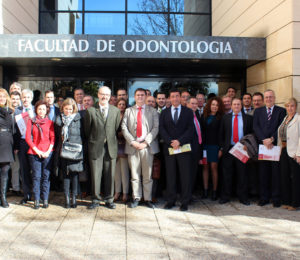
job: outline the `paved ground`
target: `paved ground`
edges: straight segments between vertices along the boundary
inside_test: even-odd
[[[116,210],[111,210],[101,207],[94,210],[87,210],[84,204],[75,209],[62,209],[63,197],[59,194],[52,194],[52,203],[48,209],[33,210],[30,206],[16,205],[20,198],[14,197],[8,197],[11,204],[9,209],[0,208],[0,259],[107,259],[111,260],[116,259],[255,259],[300,259],[300,212],[292,212],[282,209],[274,209],[271,205],[261,208],[253,204],[248,207],[235,202],[225,205],[220,205],[209,200],[200,201],[191,206],[188,212],[183,213],[176,207],[172,210],[162,210],[163,202],[158,203],[158,207],[154,210],[141,206],[136,209],[131,209],[122,204],[118,204]]]

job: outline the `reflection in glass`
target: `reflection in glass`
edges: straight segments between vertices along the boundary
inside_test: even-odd
[[[120,35],[125,34],[125,14],[102,13],[88,13],[86,14],[85,15],[85,33],[88,34],[110,34]]]
[[[170,33],[171,35],[184,36],[206,36],[210,35],[210,16],[208,15],[177,15],[171,14],[170,17]]]
[[[168,0],[128,0],[128,11],[143,11],[162,12],[168,12]],[[177,0],[169,0],[172,1],[179,1]]]
[[[128,35],[167,35],[168,33],[168,15],[166,14],[128,14]]]
[[[106,0],[85,0],[85,10],[90,11],[125,11],[125,0],[110,0],[112,1]]]
[[[51,11],[55,10],[60,11],[64,10],[65,11],[78,11],[82,10],[82,0],[41,0],[41,5],[40,7],[42,11]]]
[[[212,0],[170,0],[170,11],[173,12],[196,12],[201,13],[205,12],[209,13],[210,11],[210,1]]]
[[[82,15],[79,13],[40,13],[40,28],[41,32],[39,33],[52,34],[82,34]]]
[[[138,81],[131,80],[133,81],[128,81],[128,87],[129,103],[131,106],[134,105],[135,102],[134,97],[134,93],[137,88],[142,88],[150,90],[152,95],[158,90],[165,84],[163,81],[144,81],[136,80]]]

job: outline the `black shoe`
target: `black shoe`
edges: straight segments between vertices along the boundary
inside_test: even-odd
[[[131,202],[128,207],[131,208],[136,208],[139,204],[139,200],[135,200]]]
[[[88,209],[96,209],[94,208],[99,207],[99,203],[93,202],[92,201],[92,205],[91,203],[88,207]]]
[[[43,208],[48,208],[49,207],[48,200],[44,200],[43,203]]]
[[[28,199],[27,198],[23,198],[20,202],[20,205],[25,205],[28,201]]]
[[[227,199],[220,199],[219,202],[219,204],[225,204],[229,202],[231,200]]]
[[[250,205],[250,201],[248,200],[240,200],[240,203],[246,206],[249,206]]]
[[[107,202],[106,201],[105,206],[110,209],[115,209],[116,207],[115,203],[111,202]]]
[[[275,208],[279,208],[281,205],[282,204],[278,201],[274,201],[273,204],[274,209]]]
[[[170,209],[174,207],[175,205],[175,203],[171,202],[169,202],[164,205],[164,209]]]
[[[214,201],[218,200],[217,199],[217,191],[212,191],[212,195],[211,199]]]
[[[39,209],[40,207],[40,205],[39,200],[35,200],[34,203],[34,209]]]
[[[181,204],[180,209],[180,211],[187,211],[188,209],[188,205],[186,204]]]
[[[72,197],[72,206],[70,207],[74,208],[77,208],[77,204],[76,197],[74,194]]]
[[[145,201],[145,205],[149,208],[154,209],[155,207],[155,205],[150,201]]]
[[[268,204],[270,202],[267,200],[260,200],[258,203],[259,206],[264,206]]]

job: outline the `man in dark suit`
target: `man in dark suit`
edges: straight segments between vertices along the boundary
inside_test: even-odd
[[[111,90],[105,86],[99,88],[98,93],[99,103],[94,107],[89,108],[86,113],[84,119],[84,126],[86,138],[88,139],[88,154],[92,177],[92,203],[89,207],[89,209],[93,209],[99,206],[102,174],[104,179],[104,189],[103,194],[106,207],[113,209],[117,206],[113,203],[114,187],[114,178],[117,154],[118,152],[117,131],[120,124],[120,111],[116,107],[109,105],[109,101],[111,94]]]
[[[52,165],[52,170],[50,175],[51,189],[51,190],[60,191],[60,181],[58,171],[59,173],[58,166],[59,158],[58,143],[59,135],[56,134],[53,156]],[[48,116],[48,117],[51,121],[55,122],[57,117],[60,115],[60,109],[54,105],[55,98],[54,93],[52,90],[46,90],[44,99],[47,103],[49,105],[50,109]],[[55,129],[55,131],[57,134],[57,129]]]
[[[176,171],[178,170],[180,176],[181,190],[181,203],[180,210],[185,211],[187,210],[191,195],[190,183],[191,179],[191,152],[184,152],[171,155],[170,156],[168,148],[173,148],[175,151],[184,145],[188,144],[192,145],[194,131],[193,116],[192,110],[186,107],[180,105],[180,91],[176,89],[172,89],[169,96],[172,106],[162,111],[159,121],[159,131],[164,143],[164,151],[166,167],[167,193],[167,202],[164,208],[166,209],[170,209],[175,206],[176,198]]]
[[[265,106],[255,109],[253,127],[255,134],[259,141],[259,143],[265,145],[269,150],[275,145],[277,145],[277,130],[284,118],[286,114],[285,109],[275,105],[275,94],[273,90],[266,90],[264,93],[264,98]],[[273,205],[275,207],[280,207],[281,204],[280,199],[280,179],[279,162],[271,161],[259,161],[260,187],[260,198],[259,205],[262,206],[268,204],[270,199],[272,199]]]
[[[220,132],[221,133],[220,140],[221,148],[223,156],[222,165],[222,177],[223,181],[222,186],[221,198],[219,202],[220,204],[224,204],[230,201],[230,197],[232,192],[232,185],[234,173],[236,173],[237,179],[237,194],[241,203],[248,206],[250,203],[248,199],[248,180],[246,168],[246,164],[245,164],[231,154],[229,152],[232,147],[244,136],[252,132],[253,130],[252,117],[242,112],[242,101],[235,97],[232,101],[232,113],[228,114],[225,114],[223,118],[222,117]]]
[[[202,145],[202,137],[200,121],[200,112],[198,109],[198,100],[194,97],[189,97],[187,100],[187,107],[191,109],[193,111],[193,115],[194,119],[193,118],[194,126],[194,134],[192,144],[192,164],[191,189],[191,193],[194,193],[193,192],[196,187],[197,174],[199,169],[199,162],[202,157],[203,152]]]
[[[15,149],[18,153],[20,164],[20,170],[22,182],[22,188],[24,197],[19,204],[26,204],[28,200],[31,200],[32,189],[31,184],[32,183],[31,176],[31,170],[29,162],[28,154],[27,154],[29,147],[25,140],[26,128],[27,124],[25,127],[21,127],[21,124],[17,122],[17,126],[18,125],[16,134],[14,136]],[[34,108],[31,103],[33,99],[33,92],[28,89],[23,89],[21,98],[22,100],[22,106],[16,109],[14,115],[17,116],[24,113],[28,113],[29,117],[32,118],[34,117]]]

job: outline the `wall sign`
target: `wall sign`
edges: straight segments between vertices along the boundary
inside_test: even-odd
[[[11,57],[22,58],[44,58],[48,57],[69,58],[75,57],[102,58],[164,58],[171,59],[175,58],[208,59],[227,59],[250,60],[265,60],[266,50],[266,42],[264,38],[226,37],[190,37],[168,36],[130,36],[108,35],[48,35],[41,34],[37,35],[0,35],[0,58]]]

